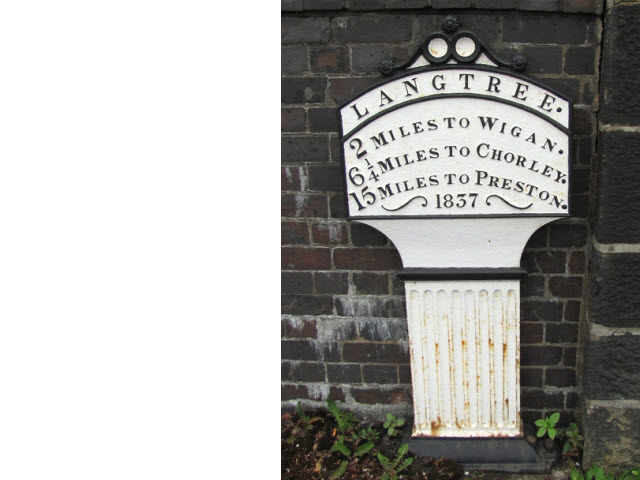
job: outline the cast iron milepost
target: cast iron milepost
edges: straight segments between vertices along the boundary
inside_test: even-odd
[[[340,109],[349,219],[373,226],[392,240],[401,255],[404,269],[398,274],[405,282],[413,390],[414,420],[411,447],[414,453],[458,459],[469,467],[512,470],[541,470],[541,465],[533,449],[524,441],[520,411],[520,278],[526,273],[520,267],[521,253],[530,236],[544,224],[570,215],[569,177],[571,100],[523,75],[527,60],[519,54],[508,63],[494,56],[473,33],[459,30],[460,22],[452,15],[443,20],[443,31],[431,34],[404,65],[381,61],[380,72],[387,79],[350,99]]]

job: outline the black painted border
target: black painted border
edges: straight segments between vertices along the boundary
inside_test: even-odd
[[[523,268],[513,267],[490,268],[404,268],[397,273],[398,277],[407,281],[436,280],[499,280],[520,279],[525,276],[527,272]]]

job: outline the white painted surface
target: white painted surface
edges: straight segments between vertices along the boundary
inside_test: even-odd
[[[499,280],[495,281],[405,281],[406,291],[414,404],[414,436],[462,437],[519,436],[522,432],[519,410],[520,399],[519,362],[519,280]]]
[[[512,217],[508,218],[404,219],[381,219],[360,221],[380,231],[392,241],[398,250],[405,268],[426,268],[519,267],[522,251],[531,235],[539,228],[556,219],[541,217]]]

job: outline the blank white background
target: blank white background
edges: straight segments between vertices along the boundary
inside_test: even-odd
[[[0,6],[0,479],[158,479],[279,478],[279,302],[278,243],[279,178],[278,118],[279,102],[278,64],[279,3],[264,2],[169,1],[4,1]]]

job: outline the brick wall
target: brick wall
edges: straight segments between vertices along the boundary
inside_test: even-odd
[[[342,158],[339,143],[337,105],[369,85],[380,80],[376,67],[381,59],[405,60],[426,35],[438,29],[446,12],[458,14],[464,28],[474,32],[499,55],[507,59],[519,51],[528,57],[527,73],[574,100],[574,157],[571,162],[573,218],[544,227],[533,235],[524,252],[521,265],[529,272],[522,282],[521,349],[523,418],[529,423],[547,413],[561,410],[563,424],[574,419],[580,407],[579,350],[585,315],[589,280],[587,273],[594,176],[602,2],[558,0],[548,1],[481,0],[437,1],[387,0],[292,0],[282,2],[282,350],[282,408],[289,409],[300,399],[308,405],[319,406],[329,395],[364,416],[377,416],[387,411],[410,416],[412,398],[403,282],[394,276],[402,266],[396,249],[383,235],[364,225],[346,220]],[[462,8],[442,11],[442,6]]]

